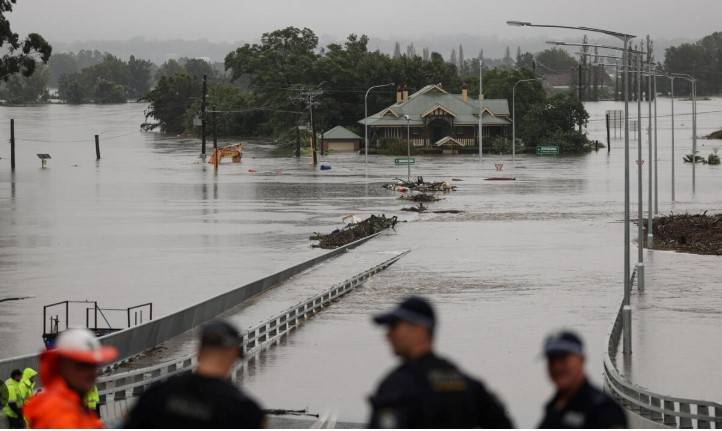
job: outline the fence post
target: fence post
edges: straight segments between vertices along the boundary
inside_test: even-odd
[[[99,135],[96,134],[95,136],[94,134],[95,144],[96,160],[100,160],[101,159],[99,143]]]
[[[10,119],[10,135],[11,157],[11,171],[13,171],[14,173],[15,167],[15,134],[14,119]]]

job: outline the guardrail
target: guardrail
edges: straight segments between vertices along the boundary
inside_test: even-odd
[[[121,360],[129,358],[160,344],[169,339],[189,330],[242,303],[248,299],[269,289],[295,275],[321,262],[350,250],[379,235],[382,231],[320,255],[255,281],[203,301],[194,305],[151,321],[101,337],[101,343],[110,344],[118,348]],[[12,369],[23,369],[27,367],[38,369],[39,363],[39,354],[32,354],[0,360],[0,376],[9,376]]]
[[[250,328],[243,334],[243,348],[246,356],[238,365],[232,376],[233,381],[238,380],[248,366],[255,361],[255,357],[278,340],[300,326],[307,320],[362,284],[373,275],[387,268],[410,251],[406,250],[383,262],[293,306],[261,323]],[[139,396],[152,384],[166,379],[177,374],[191,371],[196,365],[196,356],[192,354],[145,368],[99,377],[97,384],[101,399],[103,417],[112,421],[122,417],[128,407],[128,400]]]
[[[616,359],[618,352],[618,348],[622,333],[622,307],[620,306],[609,337],[607,354],[604,360],[604,372],[606,387],[609,393],[622,405],[627,409],[651,421],[664,426],[680,428],[722,429],[722,405],[718,403],[669,396],[656,393],[629,381],[620,373],[616,366]],[[632,279],[633,284],[635,276],[633,272]]]

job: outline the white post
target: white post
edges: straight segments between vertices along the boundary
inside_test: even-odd
[[[655,215],[659,215],[658,206],[658,160],[657,129],[657,102],[656,98],[657,94],[656,81],[657,76],[655,70],[655,74],[653,76],[654,82],[653,80],[654,114],[654,211]]]
[[[671,164],[671,201],[674,202],[675,200],[675,135],[674,108],[674,77],[670,77],[671,84],[671,116],[672,124],[671,131],[672,135],[671,146],[672,155]]]
[[[629,50],[629,38],[625,36],[624,41],[623,61],[624,67],[624,128],[625,150],[625,161],[624,176],[625,180],[624,197],[624,211],[625,215],[624,228],[624,299],[625,314],[623,321],[623,353],[630,354],[632,349],[631,334],[631,318],[630,295],[631,291],[630,250],[630,158],[629,125],[629,73],[631,66],[631,62]],[[625,310],[629,310],[628,314]]]
[[[638,258],[636,266],[638,282],[638,289],[643,291],[644,285],[644,268],[643,247],[644,243],[643,228],[643,198],[642,153],[642,140],[641,129],[642,125],[641,104],[643,95],[642,90],[642,52],[643,48],[640,42],[638,47],[640,52],[636,55],[637,59],[637,103],[638,107],[637,126],[638,145],[637,154],[637,175],[638,201],[637,205],[638,237]]]
[[[692,172],[692,181],[693,195],[696,191],[696,164],[697,134],[696,125],[697,121],[696,102],[696,80],[692,79],[692,104],[693,122],[692,126],[693,132],[693,148],[692,153],[693,157]]]
[[[410,148],[410,118],[408,115],[404,115],[407,121],[407,180],[410,184],[410,167],[411,163]]]
[[[364,149],[365,159],[365,165],[367,169],[368,159],[368,114],[367,101],[368,95],[371,89],[370,88],[365,92],[364,105],[365,111],[364,128],[365,150]]]
[[[647,89],[648,101],[648,187],[648,207],[647,230],[647,248],[653,248],[653,167],[653,149],[652,126],[652,94],[653,86],[652,81],[654,77],[653,73],[651,52],[652,44],[647,34],[647,66],[650,73],[649,76]]]
[[[514,161],[515,157],[515,129],[516,125],[515,114],[515,91],[516,87],[519,82],[516,82],[513,87],[512,108],[512,129],[513,133],[512,134],[512,161]]]

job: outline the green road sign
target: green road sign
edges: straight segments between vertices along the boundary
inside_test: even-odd
[[[415,164],[415,158],[411,157],[412,158],[396,158],[394,162],[396,166],[397,165],[400,165]]]
[[[536,147],[536,154],[539,155],[557,155],[560,153],[559,146],[557,145],[542,145]]]

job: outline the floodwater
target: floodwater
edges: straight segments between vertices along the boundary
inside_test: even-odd
[[[329,171],[312,170],[308,159],[273,158],[268,146],[249,144],[241,165],[223,164],[218,172],[198,162],[199,142],[138,131],[144,105],[50,106],[1,109],[0,135],[9,136],[9,117],[16,120],[17,170],[9,173],[9,145],[0,146],[0,299],[28,295],[25,300],[0,302],[0,358],[40,350],[43,305],[67,299],[97,299],[104,307],[123,307],[151,301],[158,317],[322,253],[309,247],[308,234],[338,228],[342,215],[394,214],[407,221],[394,231],[307,272],[257,298],[233,319],[248,326],[389,257],[390,253],[410,248],[412,252],[313,319],[262,358],[261,365],[242,382],[266,407],[332,411],[343,421],[363,422],[368,414],[366,398],[394,362],[381,331],[370,324],[370,316],[409,294],[425,295],[435,302],[439,316],[438,349],[487,383],[506,403],[517,425],[534,426],[551,391],[539,353],[544,334],[559,327],[575,327],[587,340],[589,375],[598,383],[609,329],[622,296],[623,238],[623,140],[613,139],[612,148],[580,157],[490,156],[480,163],[474,156],[417,157],[411,173],[429,180],[459,178],[459,189],[432,207],[466,211],[460,215],[403,213],[396,193],[381,189],[382,182],[406,174],[406,167],[394,167],[393,157],[370,156],[368,170],[356,154],[323,157],[334,167]],[[649,284],[643,295],[634,293],[635,345],[635,380],[655,391],[697,398],[722,398],[718,388],[703,383],[720,374],[715,362],[722,299],[713,282],[721,273],[719,258],[690,256],[667,252],[646,252]],[[670,139],[669,100],[659,99],[659,212],[722,211],[722,195],[719,190],[722,167],[697,166],[697,193],[691,194],[691,167],[680,162],[691,146],[690,104],[681,100],[675,102],[677,202],[670,204]],[[698,135],[722,128],[722,100],[698,101]],[[620,108],[619,103],[589,103],[591,136],[605,142],[604,110]],[[632,216],[636,217],[636,143],[632,141]],[[494,163],[503,163],[503,174],[518,178],[513,182],[486,182],[483,178],[496,175]],[[92,134],[100,134],[102,159],[96,164]],[[698,140],[699,150],[705,157],[717,143]],[[41,169],[36,153],[52,154],[47,169]],[[645,133],[643,159],[648,159]]]

